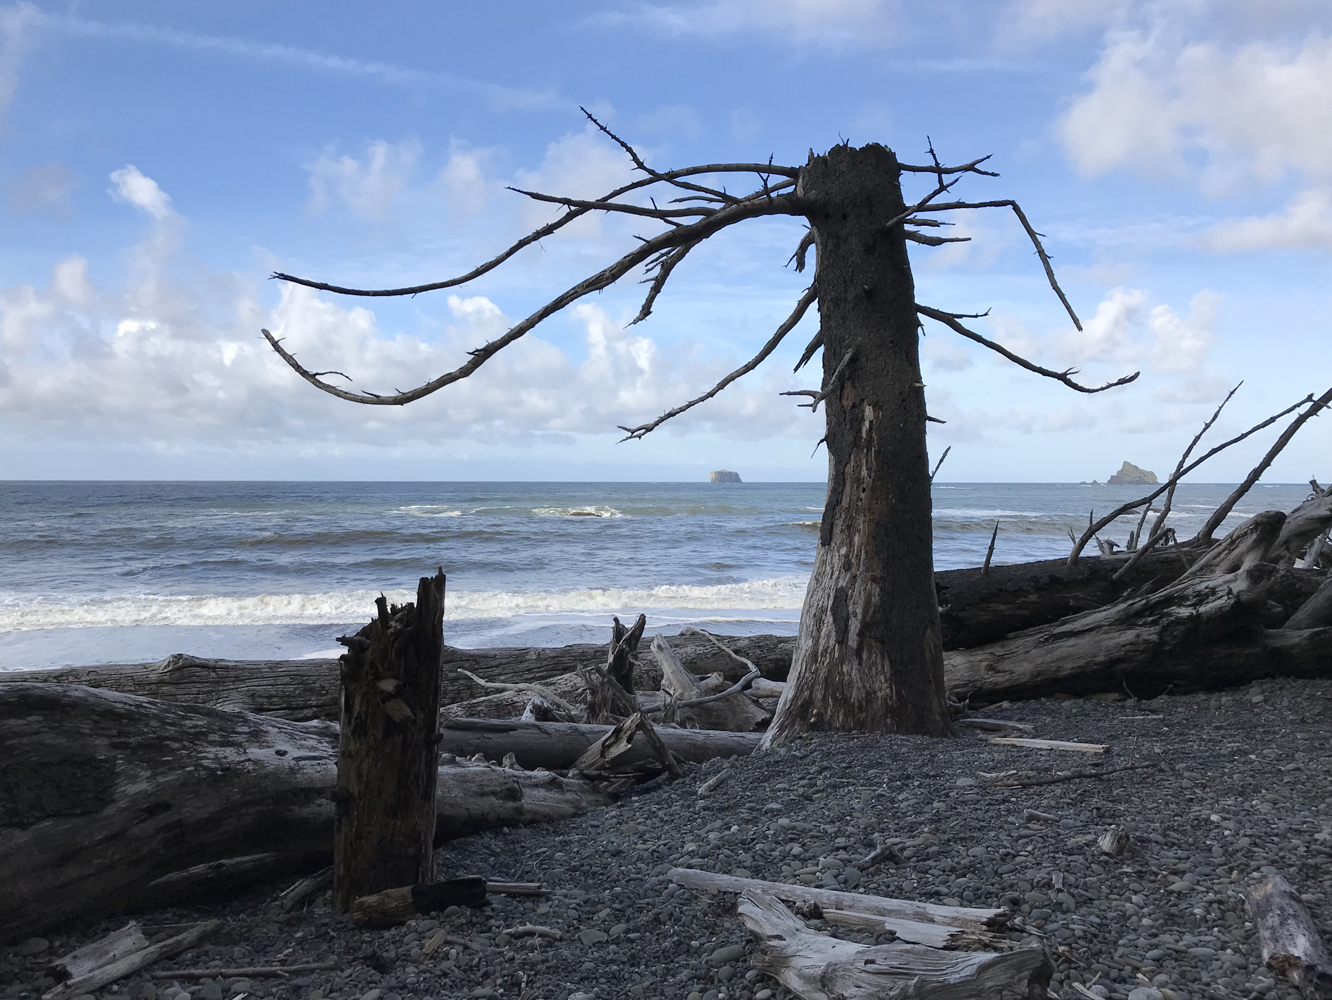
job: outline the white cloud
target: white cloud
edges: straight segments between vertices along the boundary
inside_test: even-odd
[[[0,114],[7,109],[17,89],[19,68],[23,54],[28,45],[32,30],[41,22],[43,15],[34,4],[25,1],[0,7]]]
[[[548,145],[540,167],[534,171],[518,171],[516,186],[526,190],[574,198],[599,198],[635,179],[632,163],[622,150],[610,143],[593,126],[579,132],[569,133]],[[557,216],[563,210],[549,204],[527,201],[521,214],[526,230],[539,227]],[[600,232],[601,218],[591,214],[566,228],[565,233],[587,235]]]
[[[1099,28],[1114,21],[1130,7],[1130,0],[1015,0],[1004,12],[999,21],[998,28],[1001,39],[1006,42],[1021,41],[1047,42],[1067,33]]]
[[[1179,32],[1160,27],[1109,32],[1101,59],[1090,74],[1092,89],[1074,103],[1059,125],[1065,148],[1079,171],[1094,175],[1122,166],[1146,173],[1198,173],[1214,194],[1228,191],[1247,177],[1270,183],[1292,172],[1321,177],[1332,176],[1332,38],[1314,31],[1298,45],[1259,40],[1232,46],[1213,41],[1181,42]]]
[[[158,221],[162,221],[174,215],[170,196],[165,193],[153,179],[142,174],[136,166],[131,164],[111,173],[110,178],[113,185],[109,192],[116,201],[129,204],[142,210]]]
[[[360,218],[373,222],[385,222],[391,218],[394,202],[408,185],[422,150],[419,140],[412,138],[396,144],[377,139],[368,144],[364,161],[348,156],[335,157],[331,150],[326,150],[310,168],[311,211],[322,212],[335,202],[345,207]]]
[[[1093,316],[1084,322],[1082,330],[1070,329],[1061,337],[1061,355],[1071,363],[1079,364],[1092,361],[1119,361],[1130,360],[1137,354],[1132,339],[1133,328],[1141,323],[1146,294],[1142,290],[1115,288],[1099,303]]]
[[[1221,297],[1213,292],[1204,289],[1191,299],[1188,317],[1180,317],[1169,305],[1161,304],[1153,307],[1148,314],[1147,324],[1152,337],[1151,359],[1153,371],[1169,373],[1192,373],[1200,368],[1213,341],[1213,327],[1218,314]]]
[[[1222,252],[1238,252],[1269,249],[1299,249],[1332,248],[1332,198],[1326,190],[1314,189],[1303,192],[1290,201],[1283,212],[1264,216],[1233,220],[1221,223],[1203,235],[1200,242],[1204,248]]]
[[[939,328],[941,332],[923,339],[921,345],[921,355],[930,366],[941,371],[952,372],[965,370],[974,366],[974,359],[971,351],[948,339],[950,335],[943,328]]]
[[[503,442],[520,447],[571,435],[618,436],[615,425],[641,423],[706,389],[740,361],[727,351],[705,352],[690,342],[665,347],[599,306],[583,303],[506,349],[471,377],[409,407],[364,407],[333,399],[306,386],[258,337],[265,325],[314,369],[346,371],[357,387],[379,392],[408,387],[463,363],[467,351],[507,330],[512,320],[489,298],[452,296],[439,320],[421,315],[419,329],[387,333],[375,311],[325,300],[309,289],[285,284],[272,308],[259,305],[260,282],[182,265],[179,218],[172,214],[127,253],[130,277],[122,288],[99,287],[90,279],[86,259],[75,254],[55,264],[48,287],[19,285],[0,291],[0,418],[13,433],[74,433],[89,441],[165,442],[174,450],[211,446],[242,453],[248,448],[381,447],[388,433],[395,442]],[[810,419],[777,392],[794,387],[789,374],[776,368],[755,374],[658,432],[663,436],[714,430],[734,440],[808,434]],[[125,185],[138,202],[161,208],[158,188],[130,180]],[[547,339],[571,329],[579,335],[568,350]]]
[[[594,19],[602,23],[642,26],[654,32],[678,37],[697,36],[719,40],[748,36],[771,36],[793,45],[839,48],[901,43],[903,23],[901,0],[709,0],[688,4],[634,4],[622,10],[600,14]]]
[[[485,212],[489,205],[491,195],[503,186],[487,176],[485,169],[486,152],[473,149],[454,142],[447,161],[438,174],[437,181],[442,190],[445,203],[450,212],[460,218],[474,218]]]

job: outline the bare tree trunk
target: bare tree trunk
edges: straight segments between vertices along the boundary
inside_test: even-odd
[[[918,354],[918,327],[913,282],[901,224],[888,225],[905,212],[897,157],[882,145],[837,146],[802,167],[797,195],[807,202],[816,241],[829,469],[828,496],[790,677],[764,745],[776,744],[807,730],[886,731],[944,736],[948,734],[940,624],[933,579],[930,480],[926,442],[926,407]]]
[[[346,913],[354,899],[396,886],[434,882],[435,789],[437,776],[440,676],[445,580],[443,572],[419,580],[416,603],[389,609],[383,595],[377,599],[378,616],[355,636],[341,639],[349,648],[341,659],[342,703],[336,798],[333,901],[338,910]]]

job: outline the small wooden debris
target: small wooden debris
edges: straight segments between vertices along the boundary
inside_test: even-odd
[[[501,763],[504,768],[511,769],[521,769],[518,763],[517,755],[512,751],[505,754]]]
[[[486,880],[486,891],[488,895],[529,896],[542,896],[549,895],[550,891],[541,883],[515,882],[503,882]]]
[[[121,928],[108,934],[93,942],[52,961],[49,967],[49,974],[58,982],[80,978],[114,961],[146,948],[149,944],[137,922],[131,921]]]
[[[818,904],[826,916],[829,911],[860,913],[900,921],[939,925],[947,928],[974,931],[1002,930],[1007,924],[1009,914],[1007,910],[969,907],[956,907],[900,899],[744,878],[689,869],[673,868],[667,874],[673,881],[688,888],[739,893],[750,892],[764,894],[795,904]]]
[[[772,975],[803,1000],[881,1000],[888,997],[933,998],[982,997],[1045,998],[1053,969],[1042,948],[1022,948],[1003,954],[976,952],[950,952],[899,942],[870,947],[814,933],[772,896],[756,892],[746,892],[738,903],[739,916],[760,943],[752,961],[755,968]]]
[[[180,934],[117,959],[82,976],[70,980],[53,988],[43,995],[42,1000],[63,1000],[91,993],[110,983],[132,974],[153,964],[163,958],[185,951],[221,925],[221,921],[211,920],[196,925]]]
[[[728,779],[730,775],[729,769],[724,769],[721,772],[709,779],[699,786],[696,794],[700,797],[708,797],[725,783]]]
[[[1103,754],[1109,749],[1109,745],[1030,738],[1008,737],[993,737],[988,741],[993,744],[1016,746],[1037,749],[1059,750],[1079,752],[1093,754]]]
[[[156,979],[251,978],[262,977],[282,977],[297,973],[332,970],[342,968],[346,962],[326,961],[327,962],[295,964],[282,966],[198,968],[153,971],[149,976]]]
[[[563,935],[560,931],[541,925],[523,925],[509,929],[503,930],[502,933],[507,934],[510,938],[533,937],[541,937],[553,940],[562,940]]]
[[[1332,963],[1318,930],[1303,902],[1286,880],[1281,875],[1273,875],[1254,886],[1247,893],[1248,907],[1258,932],[1262,961],[1272,970],[1288,980],[1307,995],[1324,998],[1332,997]]]
[[[1025,809],[1023,815],[1024,822],[1054,822],[1059,819],[1056,815],[1044,813],[1031,809]]]
[[[1131,837],[1125,828],[1116,824],[1107,828],[1098,840],[1098,847],[1105,854],[1114,858],[1122,858],[1127,852],[1131,844]]]
[[[474,948],[473,944],[464,939],[450,934],[441,928],[428,940],[422,948],[423,954],[428,957],[443,944],[449,944],[459,948],[469,947]]]
[[[332,886],[333,868],[329,867],[320,872],[298,881],[278,896],[276,904],[282,911],[289,912],[313,895]]]
[[[443,910],[452,905],[475,907],[484,905],[487,894],[487,880],[478,876],[468,876],[432,883],[396,888],[357,898],[349,909],[354,922],[361,926],[388,927],[401,924],[417,915]]]
[[[863,858],[853,864],[859,870],[866,870],[886,860],[895,865],[904,863],[906,859],[895,846],[883,840],[877,847]]]
[[[956,724],[985,731],[997,732],[1011,730],[1026,732],[1034,732],[1034,727],[1030,725],[1004,720],[975,717],[956,719]]]

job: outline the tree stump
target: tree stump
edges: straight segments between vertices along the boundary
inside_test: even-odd
[[[341,725],[335,797],[334,872],[333,903],[338,912],[348,912],[354,899],[398,886],[434,882],[435,800],[445,577],[441,569],[433,578],[420,578],[416,603],[389,607],[383,595],[376,601],[378,616],[356,635],[339,639],[349,650],[341,658]]]

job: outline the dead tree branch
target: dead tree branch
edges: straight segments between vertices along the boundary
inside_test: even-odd
[[[796,405],[810,408],[812,412],[816,412],[819,404],[838,388],[843,372],[853,359],[855,353],[852,349],[843,356],[837,367],[820,390],[797,390],[784,392],[779,395],[788,396],[806,396],[810,398],[811,402]]]
[[[1050,258],[1040,239],[1041,235],[1034,228],[1017,202],[1011,198],[979,202],[957,202],[922,205],[918,210],[931,212],[998,207],[1008,207],[1014,212],[1034,246],[1044,268],[1049,284],[1062,303],[1077,329],[1082,331],[1082,325],[1077,315],[1057,281]]]
[[[1212,514],[1197,535],[1198,540],[1205,543],[1210,542],[1212,534],[1242,497],[1247,493],[1305,423],[1320,412],[1332,402],[1332,389],[1329,389],[1296,418],[1277,439],[1262,460],[1253,468],[1245,479]]]
[[[1067,561],[1067,565],[1074,565],[1083,548],[1098,532],[1123,514],[1155,499],[1188,474],[1222,451],[1270,425],[1286,415],[1313,401],[1311,393],[1300,401],[1270,417],[1233,438],[1215,447],[1199,458],[1185,467],[1150,494],[1125,504],[1093,523],[1089,516],[1089,526],[1076,541]]]
[[[1074,381],[1070,376],[1077,373],[1077,368],[1058,372],[1044,368],[1029,361],[964,326],[959,319],[960,315],[931,308],[917,303],[916,307],[918,314],[942,323],[961,335],[994,351],[1014,363],[1032,372],[1055,380],[1079,392],[1090,394],[1098,393],[1130,383],[1139,377],[1140,371],[1098,387],[1086,387]]]
[[[622,426],[618,429],[626,431],[626,437],[620,440],[638,440],[668,420],[713,397],[734,381],[756,368],[778,345],[781,341],[800,321],[809,307],[817,298],[817,284],[813,284],[804,293],[791,314],[777,329],[773,336],[749,362],[729,374],[707,392],[696,398],[670,410],[650,423],[634,427]]]
[[[1164,523],[1170,512],[1177,485],[1185,465],[1197,444],[1219,417],[1225,406],[1244,383],[1240,382],[1230,391],[1218,406],[1212,416],[1208,419],[1183,452],[1167,484],[1166,498],[1158,515],[1152,526],[1147,543],[1139,545],[1138,550],[1112,578],[1116,580],[1123,578],[1143,557],[1161,541],[1166,539]],[[1150,509],[1150,502],[1144,505],[1144,520]],[[1141,535],[1142,521],[1137,532]]]

